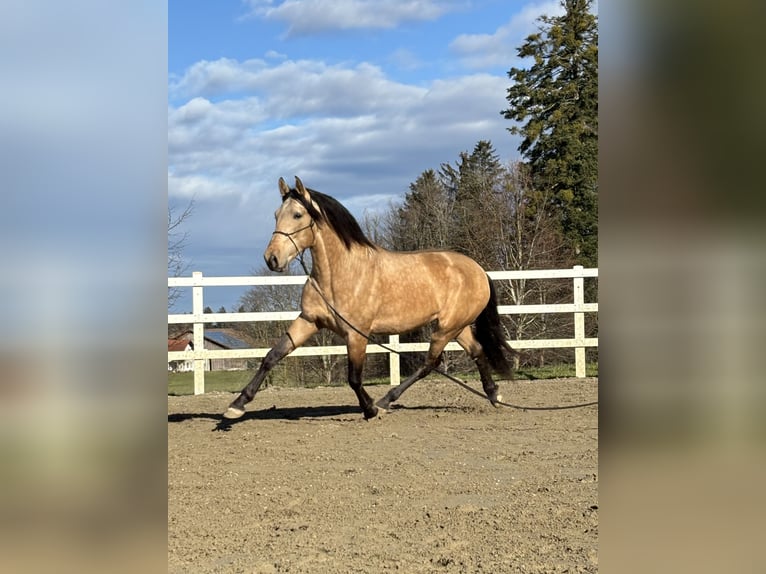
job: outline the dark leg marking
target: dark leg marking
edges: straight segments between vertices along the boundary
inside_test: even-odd
[[[479,371],[484,392],[492,404],[496,406],[496,402],[503,399],[498,394],[498,387],[492,377],[492,370],[486,358],[482,353],[475,361]]]
[[[368,420],[377,416],[378,410],[373,403],[373,400],[364,388],[362,384],[362,374],[364,362],[364,358],[360,361],[358,358],[353,361],[349,355],[348,366],[348,381],[350,386],[356,395],[363,413],[364,418]]]
[[[399,385],[389,390],[385,396],[378,400],[375,404],[380,408],[387,409],[390,407],[390,403],[397,401],[404,391],[405,391],[413,384],[427,375],[433,370],[433,366],[424,365],[418,369],[419,370]]]
[[[251,380],[242,390],[239,395],[230,405],[228,409],[223,415],[225,418],[232,419],[240,418],[245,413],[245,405],[250,402],[258,391],[268,372],[284,357],[294,350],[294,346],[291,337],[286,333],[263,359],[257,372]]]

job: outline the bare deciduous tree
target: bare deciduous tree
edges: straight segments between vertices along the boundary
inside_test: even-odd
[[[183,252],[188,240],[188,232],[182,230],[183,223],[192,215],[194,207],[194,200],[191,200],[180,213],[176,208],[168,206],[168,277],[177,277],[184,273],[188,268],[189,264],[183,257]],[[177,288],[168,288],[168,309],[172,309],[182,292]]]

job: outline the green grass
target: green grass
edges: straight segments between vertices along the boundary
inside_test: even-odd
[[[559,378],[566,378],[575,377],[575,364],[556,364],[554,365],[548,365],[544,367],[523,367],[515,373],[515,378],[519,380],[530,379],[528,380]],[[598,377],[598,363],[594,362],[590,362],[586,364],[586,376],[591,377]]]
[[[205,391],[210,392],[215,391],[234,392],[238,391],[248,383],[254,372],[248,371],[209,371],[205,373]],[[194,388],[193,373],[168,373],[168,395],[184,395],[193,394]]]
[[[254,373],[253,371],[207,371],[205,375],[205,392],[238,392],[247,384]],[[567,364],[558,364],[541,367],[521,368],[515,375],[515,380],[528,380],[575,377],[575,366]],[[168,373],[168,395],[191,395],[194,389],[193,373]],[[386,377],[365,379],[364,385],[388,385],[390,380]],[[586,368],[586,376],[593,377],[598,377],[598,363],[587,363]],[[476,379],[478,375],[475,371],[463,373],[457,373],[456,376],[465,379]],[[428,377],[434,380],[442,379],[441,375],[435,374]],[[337,381],[337,385],[345,385],[346,381]],[[288,386],[277,382],[275,386]]]

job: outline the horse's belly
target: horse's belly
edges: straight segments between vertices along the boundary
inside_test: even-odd
[[[414,330],[437,319],[439,314],[439,305],[429,298],[425,298],[422,293],[418,296],[412,292],[409,297],[405,296],[380,302],[377,315],[373,321],[372,332],[380,334],[396,334]]]
[[[425,325],[430,323],[436,319],[436,316],[421,316],[414,318],[409,318],[405,320],[393,318],[381,317],[377,318],[372,327],[372,332],[376,334],[399,334],[414,330]]]

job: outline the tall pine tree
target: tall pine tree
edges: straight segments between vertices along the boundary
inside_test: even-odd
[[[507,129],[524,137],[518,149],[528,162],[535,187],[550,193],[550,207],[560,223],[562,231],[572,247],[576,262],[589,266],[596,266],[598,259],[598,207],[597,203],[598,181],[598,38],[597,17],[590,12],[592,0],[562,0],[565,15],[555,17],[543,16],[539,18],[540,31],[527,37],[525,43],[517,50],[521,58],[532,58],[534,63],[529,69],[511,68],[507,75],[514,82],[507,92],[508,109],[502,111],[503,116],[520,124]]]
[[[452,222],[453,232],[450,247],[474,258],[487,269],[494,269],[499,265],[497,244],[503,217],[502,202],[500,196],[500,181],[503,167],[491,142],[487,140],[480,140],[471,153],[461,152],[459,161],[456,168],[448,164],[442,164],[440,174],[454,197],[454,202]]]
[[[405,195],[404,202],[396,210],[397,216],[389,226],[392,247],[398,250],[407,250],[447,248],[449,244],[452,203],[434,170],[430,169],[423,172],[414,183],[410,183],[410,191]]]

